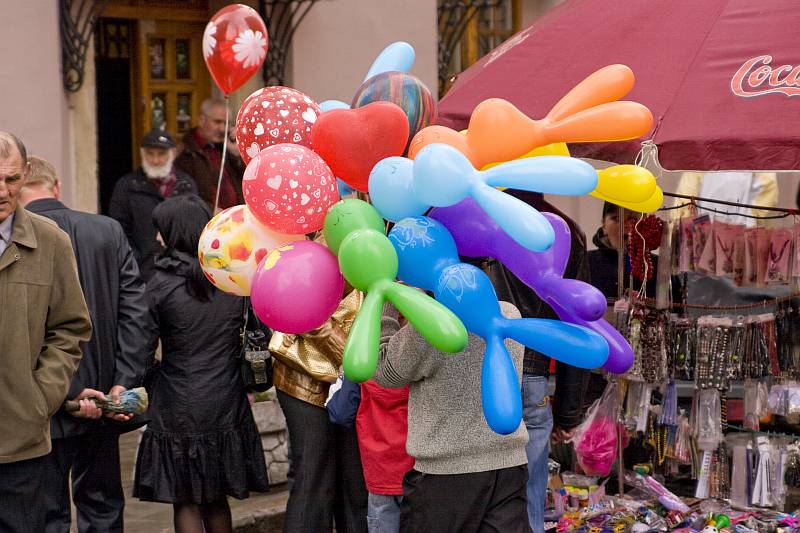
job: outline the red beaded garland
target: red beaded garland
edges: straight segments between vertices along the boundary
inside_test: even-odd
[[[653,215],[648,215],[635,223],[628,234],[628,252],[631,264],[631,272],[634,278],[640,280],[644,280],[645,274],[645,265],[647,265],[647,280],[652,279],[654,274],[653,264],[650,255],[650,251],[659,247],[661,242],[662,235],[663,221],[659,218]]]

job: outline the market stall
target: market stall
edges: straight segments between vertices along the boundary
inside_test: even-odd
[[[793,516],[781,513],[797,508],[800,388],[796,381],[800,360],[799,281],[800,277],[800,233],[795,210],[719,198],[665,193],[678,198],[680,213],[668,206],[628,227],[620,226],[628,252],[619,256],[619,276],[640,278],[641,291],[620,292],[613,300],[617,326],[634,349],[634,364],[624,376],[612,378],[604,395],[591,408],[573,443],[577,457],[575,472],[564,472],[564,465],[552,464],[549,506],[558,531],[723,530],[762,531],[797,527]],[[792,43],[800,12],[788,2],[692,1],[660,2],[568,0],[462,73],[440,105],[440,124],[456,129],[467,128],[475,106],[489,98],[504,98],[529,117],[547,123],[553,106],[573,83],[609,63],[628,64],[636,75],[636,86],[623,98],[644,104],[653,112],[653,127],[643,138],[619,142],[569,142],[570,155],[612,162],[642,164],[653,170],[738,171],[795,171],[800,168],[800,135],[792,123],[800,84],[800,52]],[[733,179],[732,174],[707,174],[704,179]],[[648,292],[641,279],[654,278],[656,289]],[[652,252],[658,256],[658,269],[647,262]]]

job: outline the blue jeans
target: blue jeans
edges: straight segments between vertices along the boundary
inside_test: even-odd
[[[553,428],[553,420],[550,405],[547,399],[547,377],[523,374],[522,388],[523,402],[523,418],[528,431],[529,441],[526,447],[526,453],[528,461],[527,506],[529,522],[533,533],[544,533],[544,511],[548,478],[549,439]]]
[[[369,533],[399,533],[400,529],[400,520],[402,495],[384,495],[369,493],[368,498],[367,525]]]

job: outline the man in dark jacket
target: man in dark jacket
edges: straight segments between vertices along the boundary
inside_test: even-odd
[[[523,364],[523,416],[528,429],[529,441],[526,449],[528,460],[528,512],[530,524],[534,533],[544,533],[544,506],[548,473],[549,441],[552,435],[553,442],[563,442],[569,438],[582,420],[582,403],[589,376],[589,372],[557,361],[556,366],[556,386],[552,412],[547,398],[547,380],[549,376],[550,359],[526,347]],[[522,317],[558,319],[554,311],[536,295],[534,291],[498,262],[491,260],[487,266],[487,272],[494,285],[499,299],[513,303],[520,311]],[[514,190],[505,191],[541,211],[554,213],[569,223],[571,234],[571,251],[564,277],[589,281],[589,275],[585,236],[574,222],[546,201],[541,194]]]
[[[212,98],[204,101],[201,105],[197,127],[188,131],[182,140],[183,148],[175,161],[175,166],[195,179],[200,195],[213,210],[217,205],[220,210],[244,203],[242,188],[242,182],[245,166],[235,141],[225,129],[226,101]],[[228,143],[224,172],[217,202],[217,186],[224,142]]]
[[[69,235],[77,258],[79,279],[94,327],[94,333],[89,341],[81,344],[83,358],[71,382],[67,398],[104,397],[104,392],[116,400],[122,391],[139,385],[144,370],[146,305],[145,286],[122,228],[112,218],[71,210],[58,200],[59,186],[53,166],[40,158],[30,157],[30,171],[21,193],[21,201],[29,211],[51,219]],[[82,402],[82,409],[76,416],[59,410],[51,420],[52,451],[47,458],[43,495],[48,532],[68,532],[71,523],[69,478],[71,472],[73,499],[77,510],[79,531],[122,531],[124,498],[120,474],[119,435],[125,426],[100,418],[101,411],[88,402]],[[114,415],[115,420],[128,421],[130,416]]]
[[[154,271],[153,260],[162,248],[156,237],[157,232],[152,222],[152,211],[167,197],[190,193],[197,194],[197,187],[192,176],[174,168],[176,146],[170,134],[159,130],[153,130],[144,137],[141,150],[142,166],[118,180],[110,200],[109,215],[120,223],[132,248],[143,279],[148,282]]]

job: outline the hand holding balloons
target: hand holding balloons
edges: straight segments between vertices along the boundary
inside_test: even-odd
[[[495,291],[486,275],[476,267],[459,262],[455,241],[443,225],[428,217],[414,217],[401,220],[389,233],[389,239],[397,252],[399,260],[399,278],[408,283],[434,291],[435,298],[455,313],[462,321],[469,331],[484,338],[487,344],[482,373],[482,402],[487,423],[496,433],[507,434],[516,430],[521,420],[522,406],[518,377],[504,343],[504,338],[511,338],[533,349],[577,367],[594,368],[601,366],[608,356],[608,345],[600,336],[584,328],[553,320],[528,318],[522,319],[507,319],[502,315]]]
[[[349,199],[336,204],[329,213],[330,225],[326,219],[325,234],[326,242],[339,242],[338,251],[339,265],[344,276],[353,287],[368,293],[350,331],[343,353],[343,364],[346,376],[356,382],[363,382],[371,378],[377,366],[380,341],[380,325],[382,309],[385,300],[391,302],[428,341],[438,349],[447,352],[459,352],[467,345],[467,332],[458,318],[444,306],[419,291],[396,282],[398,263],[397,254],[385,234],[372,228],[352,229],[361,221],[375,220],[376,214],[366,214],[373,208],[361,200]],[[338,240],[349,228],[350,230],[343,240]]]
[[[413,162],[392,158],[381,161],[371,172],[369,184],[370,198],[384,217],[393,220],[422,214],[429,205],[441,207],[454,205],[470,195],[515,240],[528,249],[542,251],[550,247],[553,241],[553,230],[545,218],[531,206],[495,188],[499,186],[552,194],[581,195],[590,193],[597,186],[597,173],[590,165],[577,159],[558,156],[547,156],[511,161],[483,171],[476,170],[462,153],[449,145],[435,144],[424,148]]]
[[[488,99],[478,105],[472,113],[466,136],[443,126],[430,126],[416,135],[409,148],[409,157],[413,159],[420,150],[431,143],[445,143],[457,148],[466,155],[475,168],[482,168],[491,163],[509,161],[519,157],[534,148],[557,142],[599,142],[629,140],[642,136],[652,128],[652,114],[645,106],[634,102],[617,101],[630,91],[635,81],[632,71],[625,65],[611,65],[597,71],[580,83],[555,105],[543,120],[532,120],[510,103],[500,99]]]
[[[608,359],[603,366],[607,371],[618,374],[626,372],[633,362],[633,352],[631,346],[618,331],[602,318],[607,303],[599,290],[581,281],[563,278],[571,246],[570,228],[562,218],[550,213],[543,213],[553,228],[555,237],[553,245],[547,252],[535,253],[520,246],[472,200],[468,199],[455,206],[434,209],[429,216],[444,225],[451,233],[457,244],[459,254],[469,257],[493,257],[503,264],[550,306],[563,321],[586,327],[602,336],[609,345]]]

